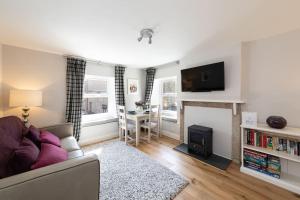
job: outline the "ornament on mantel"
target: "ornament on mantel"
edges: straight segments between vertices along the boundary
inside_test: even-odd
[[[269,116],[266,121],[266,122],[271,128],[282,129],[286,127],[287,123],[286,119],[280,116]]]

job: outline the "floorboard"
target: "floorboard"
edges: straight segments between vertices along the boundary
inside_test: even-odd
[[[298,199],[300,200],[300,196],[278,187],[242,173],[239,171],[239,167],[236,163],[231,163],[228,169],[225,171],[215,168],[185,154],[178,152],[172,149],[180,143],[173,139],[163,137],[158,140],[153,140],[149,143],[143,142],[136,148],[140,150],[170,169],[186,178],[190,183],[174,200],[216,200],[233,199],[240,200],[238,199],[247,200],[278,200],[287,199],[291,200]],[[86,149],[95,149],[100,144],[96,144],[83,148]]]

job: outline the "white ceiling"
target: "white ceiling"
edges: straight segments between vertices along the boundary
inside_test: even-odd
[[[183,57],[196,46],[206,45],[213,42],[237,42],[258,39],[300,28],[300,0],[25,0],[0,0],[0,43],[64,54],[72,54],[102,61],[140,67],[153,66],[177,60]],[[155,32],[152,45],[148,45],[145,40],[138,44],[137,39],[139,31],[146,27],[153,27]]]

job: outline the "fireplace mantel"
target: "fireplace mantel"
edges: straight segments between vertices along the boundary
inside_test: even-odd
[[[204,107],[219,108],[232,109],[232,160],[238,163],[240,162],[240,135],[241,113],[241,105],[245,103],[245,101],[239,100],[220,100],[198,99],[180,99],[181,104],[180,109],[180,139],[183,143],[184,141],[184,114],[185,106],[195,106]]]
[[[236,115],[237,113],[237,104],[244,104],[245,102],[246,101],[238,100],[225,100],[213,99],[215,100],[209,99],[180,99],[181,105],[181,109],[183,106],[183,102],[194,102],[211,103],[215,103],[228,104],[232,104],[233,115]]]

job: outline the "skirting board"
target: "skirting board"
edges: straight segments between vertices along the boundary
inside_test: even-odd
[[[180,134],[176,134],[163,130],[161,130],[161,134],[168,137],[179,141],[180,139]]]

